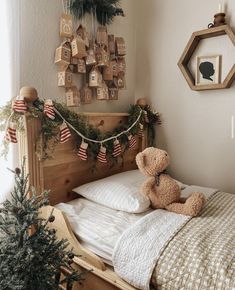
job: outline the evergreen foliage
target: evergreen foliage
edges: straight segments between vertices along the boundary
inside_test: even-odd
[[[48,204],[48,191],[39,196],[35,194],[35,190],[31,188],[32,197],[28,196],[29,189],[28,186],[28,175],[25,175],[24,163],[22,169],[16,168],[13,172],[15,176],[15,186],[11,196],[11,200],[5,201],[0,209],[0,290],[59,290],[59,283],[60,269],[63,267],[72,273],[65,278],[69,285],[74,281],[80,281],[84,279],[83,273],[78,274],[71,266],[73,257],[73,253],[67,250],[68,244],[66,240],[58,240],[56,237],[56,231],[48,227],[48,224],[53,222],[55,218],[52,212],[47,221],[39,217],[39,212],[42,207]]]
[[[141,111],[140,105],[130,105],[128,122],[120,125],[112,131],[103,132],[88,123],[84,117],[71,110],[63,104],[53,101],[53,105],[59,112],[76,130],[80,132],[88,138],[98,140],[102,140],[117,135],[131,126],[136,120]],[[29,114],[31,118],[40,119],[42,129],[40,136],[38,136],[37,148],[36,152],[41,160],[50,159],[55,148],[59,141],[59,132],[62,121],[58,114],[53,121],[43,113],[44,101],[38,98],[33,104],[33,106],[28,107]],[[149,146],[154,145],[155,131],[155,125],[161,123],[159,113],[152,111],[150,107],[147,105],[141,108],[147,112],[148,123],[145,119],[144,114],[142,114],[138,124],[131,129],[129,133],[134,135],[138,133],[140,123],[144,124],[144,128],[148,130]],[[0,109],[0,131],[4,129],[11,113],[11,104],[10,102],[5,106]],[[88,142],[89,157],[95,160],[100,149],[100,145],[96,143]],[[106,148],[109,161],[116,162],[116,159],[112,155],[114,147],[113,140],[103,143]],[[20,131],[22,131],[22,115],[15,113],[13,115],[13,119]],[[128,147],[129,141],[127,135],[124,134],[119,137],[120,144],[124,146],[124,152]],[[1,155],[7,156],[9,143],[4,141],[2,142],[3,148]],[[82,139],[75,133],[71,130],[77,142],[77,149],[80,146]],[[41,142],[41,137],[43,137],[43,142]]]
[[[119,5],[120,4],[120,0],[73,0],[70,9],[74,16],[79,19],[83,18],[86,13],[88,14],[92,14],[96,17],[98,22],[102,25],[107,25],[112,23],[113,21],[115,16],[119,15],[124,16],[124,13],[122,9]]]

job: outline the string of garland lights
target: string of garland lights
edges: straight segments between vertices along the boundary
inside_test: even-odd
[[[85,117],[70,110],[64,105],[51,100],[44,101],[39,99],[33,102],[33,105],[28,106],[24,99],[19,96],[12,102],[10,102],[0,110],[0,130],[5,132],[5,137],[3,141],[3,146],[2,155],[7,155],[8,149],[10,143],[17,143],[17,131],[24,131],[23,120],[23,115],[27,112],[30,118],[35,118],[40,119],[42,128],[40,134],[43,138],[43,144],[38,141],[36,152],[42,160],[52,157],[55,148],[58,143],[66,143],[73,135],[77,145],[76,153],[80,159],[87,160],[88,156],[103,163],[107,163],[110,159],[115,159],[123,154],[128,149],[135,149],[137,142],[137,138],[143,138],[143,130],[148,129],[149,144],[151,145],[154,140],[154,125],[160,122],[159,114],[152,111],[149,106],[131,105],[127,124],[120,126],[109,132],[102,132],[98,129],[87,123]],[[38,140],[42,140],[39,135]]]

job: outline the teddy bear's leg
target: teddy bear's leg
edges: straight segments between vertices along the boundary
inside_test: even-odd
[[[192,193],[188,198],[185,203],[173,203],[167,206],[166,207],[167,210],[180,214],[186,215],[194,217],[198,215],[205,203],[205,198],[203,194],[198,192],[194,192],[196,193]]]

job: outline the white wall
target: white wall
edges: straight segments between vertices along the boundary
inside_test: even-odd
[[[54,55],[55,49],[60,45],[59,30],[59,21],[62,10],[61,0],[21,0],[21,80],[20,82],[21,86],[28,85],[33,86],[38,89],[41,98],[53,98],[61,101],[65,101],[64,94],[64,89],[57,87],[57,68],[54,64]],[[122,1],[124,11],[126,14],[126,18],[117,17],[114,23],[109,29],[109,31],[126,38],[127,50],[127,90],[121,91],[119,101],[95,101],[90,105],[82,106],[79,111],[126,111],[130,103],[134,101],[135,77],[135,37],[134,30],[135,26],[133,4],[135,0]]]
[[[157,146],[167,149],[172,158],[171,167],[171,173],[177,178],[189,184],[198,184],[218,188],[235,193],[235,139],[231,140],[231,115],[235,114],[235,85],[226,90],[195,92],[190,90],[177,65],[179,59],[187,43],[192,32],[198,30],[206,28],[208,23],[212,21],[214,13],[218,10],[218,3],[223,1],[206,0],[183,0],[179,1],[169,0],[138,0],[137,57],[136,97],[149,96],[153,106],[162,113],[163,124],[161,128],[157,128]],[[228,68],[228,62],[234,64],[235,49],[227,42],[216,38],[203,44],[197,54],[223,54],[224,60],[223,67],[225,72]],[[231,15],[235,8],[235,0],[227,0],[227,6],[229,13],[231,26],[235,29],[235,14]]]

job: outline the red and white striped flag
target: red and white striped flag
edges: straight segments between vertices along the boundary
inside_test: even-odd
[[[21,96],[17,96],[15,100],[14,100],[12,104],[12,108],[14,111],[15,112],[25,114],[23,113],[27,112],[27,107],[26,103],[24,99],[25,98]]]
[[[64,121],[63,123],[60,127],[60,143],[64,143],[68,141],[70,139],[71,135],[71,133],[68,127]]]
[[[87,152],[88,144],[89,143],[85,143],[83,140],[77,154],[80,159],[84,161],[86,161],[88,158]]]
[[[6,131],[5,140],[12,143],[17,143],[18,141],[17,142],[16,131],[16,127],[14,123],[10,123]]]
[[[129,147],[131,150],[135,149],[135,148],[137,144],[137,142],[134,136],[133,135],[129,135],[128,137],[129,141]]]
[[[49,99],[45,101],[44,106],[44,112],[47,117],[53,120],[55,119],[55,115],[54,108],[52,100]]]
[[[120,143],[117,139],[114,141],[114,149],[112,154],[114,158],[115,156],[115,158],[118,157],[121,153],[122,151]]]
[[[105,147],[101,145],[99,153],[97,157],[97,160],[100,162],[105,164],[106,163],[107,163],[106,153],[106,149]]]

